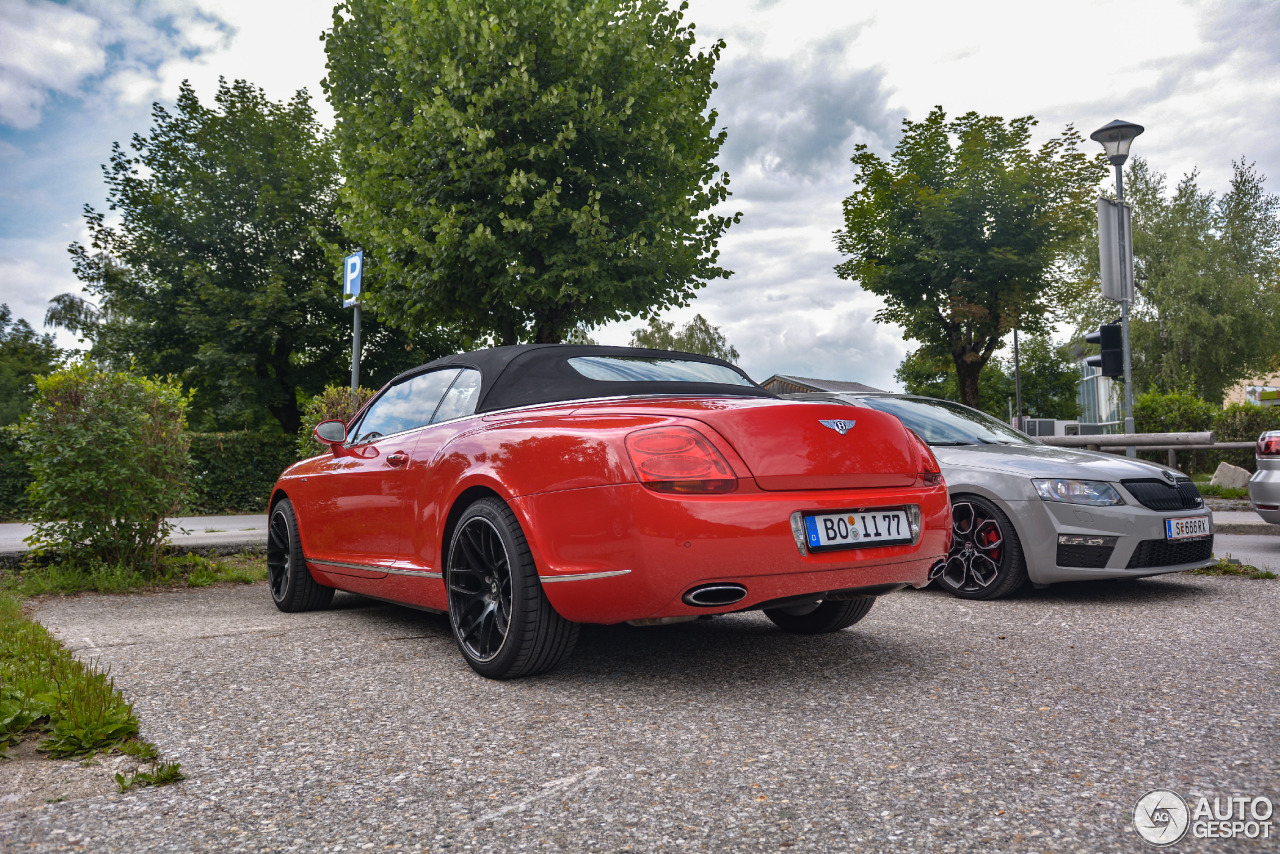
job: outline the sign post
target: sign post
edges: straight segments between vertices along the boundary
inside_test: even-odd
[[[344,269],[343,307],[353,307],[353,342],[351,380],[351,389],[354,394],[359,384],[359,370],[361,347],[361,307],[358,300],[361,288],[363,265],[363,253],[361,249],[345,258]]]

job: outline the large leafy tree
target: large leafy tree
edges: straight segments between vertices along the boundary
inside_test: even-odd
[[[1133,206],[1136,304],[1131,329],[1135,382],[1140,389],[1167,393],[1186,389],[1215,404],[1236,381],[1280,370],[1280,206],[1280,198],[1264,190],[1265,177],[1244,161],[1235,162],[1229,189],[1220,196],[1198,187],[1196,172],[1185,175],[1169,193],[1165,175],[1152,171],[1146,162],[1136,158],[1127,169],[1126,200]],[[1115,310],[1109,303],[1092,312],[1096,317]]]
[[[693,26],[682,23],[684,5],[673,11],[661,0],[423,0],[413,3],[342,0],[325,39],[329,69],[323,85],[338,117],[336,132],[346,182],[341,193],[344,223],[369,254],[369,298],[388,320],[411,330],[444,320],[475,338],[505,343],[558,341],[575,328],[686,305],[694,289],[729,272],[717,266],[717,241],[735,218],[708,213],[728,196],[728,176],[713,164],[726,133],[715,129],[716,113],[707,107],[722,41],[695,52]]]
[[[700,313],[677,331],[673,322],[664,321],[657,317],[651,318],[647,326],[633,331],[630,342],[630,346],[672,350],[710,356],[736,363],[739,357],[738,351],[728,341],[722,331],[704,318]]]
[[[0,303],[0,426],[14,423],[31,408],[35,377],[47,374],[54,370],[61,358],[61,352],[52,335],[38,334],[24,319],[13,319],[8,304]]]
[[[221,82],[211,107],[202,104],[190,84],[183,82],[173,113],[156,104],[150,133],[134,135],[129,150],[116,143],[104,171],[111,209],[119,212],[119,225],[86,205],[91,245],[71,244],[72,262],[91,299],[66,294],[55,299],[49,319],[91,339],[93,357],[114,368],[177,376],[192,393],[191,421],[200,430],[277,424],[284,432],[296,433],[302,421],[299,400],[350,374],[351,312],[341,309],[338,253],[342,238],[335,210],[339,181],[334,143],[318,125],[305,89],[286,102],[275,102],[246,81]],[[374,382],[439,354],[445,344],[437,333],[406,337],[369,318],[364,322],[362,372]]]
[[[920,122],[904,121],[903,137],[887,161],[859,144],[852,159],[857,170],[855,191],[844,201],[845,228],[835,234],[838,247],[847,258],[835,271],[886,300],[876,319],[902,325],[905,336],[946,353],[953,362],[962,403],[980,406],[979,376],[1011,328],[1042,334],[1053,315],[1056,291],[1066,280],[1065,256],[1095,220],[1094,195],[1106,169],[1101,155],[1089,156],[1080,151],[1081,136],[1071,127],[1033,150],[1031,143],[1032,116],[1006,121],[970,112],[950,121],[939,106]]]

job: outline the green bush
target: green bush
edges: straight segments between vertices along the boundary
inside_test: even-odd
[[[1149,393],[1139,396],[1135,403],[1135,421],[1137,432],[1198,432],[1212,430],[1216,442],[1255,441],[1263,431],[1280,429],[1280,407],[1266,407],[1245,403],[1236,404],[1220,409],[1189,393],[1179,392],[1169,394]],[[1252,449],[1216,451],[1179,451],[1176,456],[1181,471],[1203,478],[1209,478],[1223,461],[1252,471],[1256,471],[1256,457]],[[1167,451],[1139,452],[1142,458],[1162,463],[1167,462]]]
[[[155,567],[172,525],[167,519],[176,514],[183,498],[188,451],[185,411],[188,400],[177,381],[147,379],[124,373],[107,373],[83,362],[36,380],[36,401],[23,423],[23,448],[29,459],[33,481],[27,489],[36,530],[32,541],[38,551],[55,550],[73,563]]]
[[[1216,413],[1213,427],[1216,442],[1256,441],[1261,433],[1268,430],[1280,430],[1280,406],[1265,407],[1247,403],[1238,403],[1230,405]],[[1218,452],[1209,455],[1210,474],[1221,460],[1252,471],[1256,471],[1256,454],[1251,448]]]
[[[272,487],[282,471],[298,459],[297,437],[288,435],[237,432],[195,434],[191,436],[190,494],[182,509],[188,514],[251,513],[265,513]]]
[[[1134,404],[1135,429],[1141,433],[1178,432],[1200,432],[1212,429],[1216,407],[1188,392],[1176,392],[1165,394],[1157,392],[1150,392],[1138,396]]]
[[[216,434],[190,433],[190,465],[186,474],[187,492],[180,511],[184,514],[263,513],[273,484],[282,471],[298,459],[298,438],[294,436],[237,432]],[[17,521],[33,518],[27,493],[32,477],[25,453],[21,448],[18,427],[0,427],[0,521]],[[309,439],[306,456],[317,453],[320,447]]]
[[[358,386],[354,393],[348,386],[329,385],[319,394],[310,399],[305,406],[302,421],[302,426],[297,438],[297,452],[299,458],[309,458],[321,452],[322,448],[312,435],[315,428],[319,423],[326,420],[339,419],[347,424],[376,391]]]
[[[29,515],[27,488],[31,481],[31,472],[24,453],[21,448],[21,431],[16,425],[0,426],[0,521],[25,520]]]

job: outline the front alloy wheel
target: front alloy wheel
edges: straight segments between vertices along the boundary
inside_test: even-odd
[[[959,598],[987,600],[1003,597],[1019,589],[1028,580],[1023,552],[1017,536],[1007,516],[990,501],[976,496],[958,496],[953,499],[953,544],[947,560],[937,580],[941,587]]]
[[[268,526],[267,561],[269,588],[275,604],[280,611],[293,612],[327,608],[332,601],[335,592],[334,588],[321,585],[314,580],[304,560],[296,515],[289,499],[281,499],[272,509]]]

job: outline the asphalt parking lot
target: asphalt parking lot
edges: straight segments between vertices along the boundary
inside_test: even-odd
[[[1280,581],[1178,575],[1129,583],[1059,586],[995,603],[968,603],[931,591],[902,592],[880,600],[865,621],[835,636],[788,637],[757,613],[660,628],[588,627],[568,665],[545,677],[497,684],[474,675],[456,653],[444,618],[340,593],[331,611],[288,616],[275,611],[264,585],[43,602],[36,616],[82,655],[100,661],[136,706],[145,734],[189,776],[180,784],[0,811],[0,848],[9,851],[351,851],[395,848],[440,851],[1133,851],[1144,847],[1131,824],[1135,804],[1148,790],[1166,788],[1184,795],[1265,796],[1280,804],[1280,667],[1276,664]],[[1170,851],[1275,850],[1276,842],[1187,838]]]

